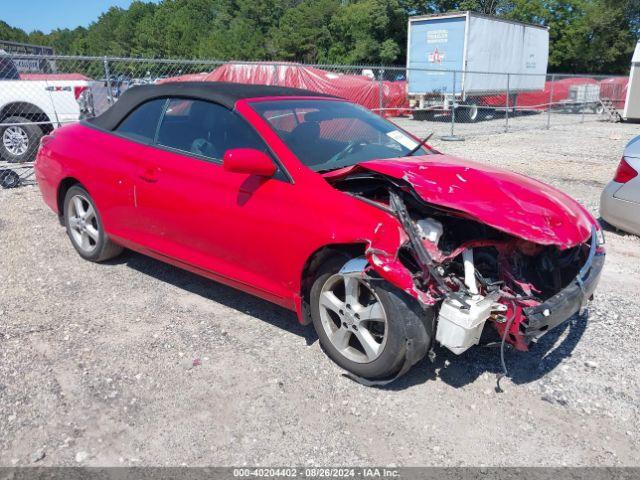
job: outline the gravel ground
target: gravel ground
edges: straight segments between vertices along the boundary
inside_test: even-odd
[[[515,465],[640,465],[640,356],[638,352],[640,293],[640,238],[608,232],[608,258],[597,295],[585,314],[546,335],[528,355],[508,350],[506,358],[512,377],[503,382],[504,394],[494,390],[499,364],[498,349],[476,347],[458,357],[440,348],[434,363],[426,360],[389,388],[366,388],[343,377],[340,370],[325,357],[311,328],[299,327],[293,313],[221,285],[131,252],[110,264],[96,265],[84,261],[75,253],[53,214],[43,205],[36,187],[0,191],[0,286],[0,465],[398,465]],[[596,214],[600,191],[612,176],[625,143],[638,132],[638,126],[590,122],[583,125],[469,138],[464,142],[445,143],[434,138],[433,144],[442,150],[530,175],[565,190]],[[398,120],[415,132],[426,133],[434,124]]]

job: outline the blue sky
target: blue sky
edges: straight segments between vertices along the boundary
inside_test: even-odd
[[[0,8],[0,19],[12,26],[21,28],[28,32],[35,30],[40,30],[47,33],[56,28],[74,28],[78,26],[87,26],[111,6],[128,7],[133,0],[2,0]],[[157,2],[160,0],[145,0]]]

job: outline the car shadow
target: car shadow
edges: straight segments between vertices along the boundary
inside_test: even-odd
[[[141,273],[170,284],[203,298],[220,304],[251,316],[297,335],[305,339],[308,345],[312,344],[318,339],[312,327],[300,325],[294,312],[262,299],[225,285],[152,258],[126,249],[122,255],[106,264],[123,264]]]
[[[125,250],[122,255],[106,264],[123,264],[141,273],[170,284],[196,295],[254,317],[305,339],[307,346],[317,342],[317,336],[312,326],[303,326],[297,320],[295,313],[265,300],[135,252]],[[407,374],[387,385],[375,387],[391,391],[401,391],[437,378],[457,389],[474,382],[486,372],[497,375],[502,373],[500,354],[500,339],[493,329],[488,328],[482,340],[495,345],[473,347],[460,355],[456,355],[447,349],[438,345],[434,349],[434,359],[427,357],[411,368]],[[577,314],[539,339],[537,343],[532,345],[529,352],[519,352],[505,345],[505,360],[511,381],[518,385],[536,381],[560,365],[562,360],[570,356],[586,330],[589,314],[587,309],[583,314]]]
[[[438,378],[454,388],[460,388],[474,382],[486,372],[497,375],[503,373],[500,357],[500,338],[494,332],[482,340],[494,343],[493,345],[472,347],[461,355],[457,355],[445,348],[438,345],[434,348],[435,356],[433,361],[426,358],[412,368],[405,376],[382,388],[390,390],[402,390]],[[559,366],[565,358],[570,357],[573,351],[585,332],[589,316],[588,309],[582,314],[577,314],[539,339],[537,343],[532,344],[528,352],[521,352],[505,345],[505,361],[508,371],[508,376],[514,384],[521,385],[538,380]]]
[[[627,232],[609,223],[600,216],[597,220],[602,228],[605,232],[614,233],[623,237],[633,237],[638,235],[633,233]]]

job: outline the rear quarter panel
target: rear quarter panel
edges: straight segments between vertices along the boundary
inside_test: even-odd
[[[36,178],[46,203],[59,214],[57,206],[57,193],[62,181],[72,177],[85,187],[95,202],[100,212],[105,229],[110,233],[121,234],[123,227],[122,216],[130,216],[130,208],[133,202],[132,165],[128,162],[125,154],[134,152],[138,149],[147,147],[129,142],[121,138],[81,124],[73,124],[56,130],[53,134],[54,138],[41,148],[36,161]]]

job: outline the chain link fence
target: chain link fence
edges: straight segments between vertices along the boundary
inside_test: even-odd
[[[343,97],[387,117],[420,137],[432,132],[446,140],[460,140],[470,136],[500,133],[525,129],[541,129],[590,121],[619,120],[626,96],[627,77],[583,75],[530,75],[427,69],[406,69],[401,67],[317,65],[280,62],[234,62],[190,60],[65,56],[32,56],[3,54],[0,59],[0,186],[8,188],[33,182],[33,163],[41,137],[63,125],[102,113],[128,89],[138,85],[180,81],[223,81],[296,87]],[[419,91],[420,78],[427,78],[438,87],[429,92]]]

